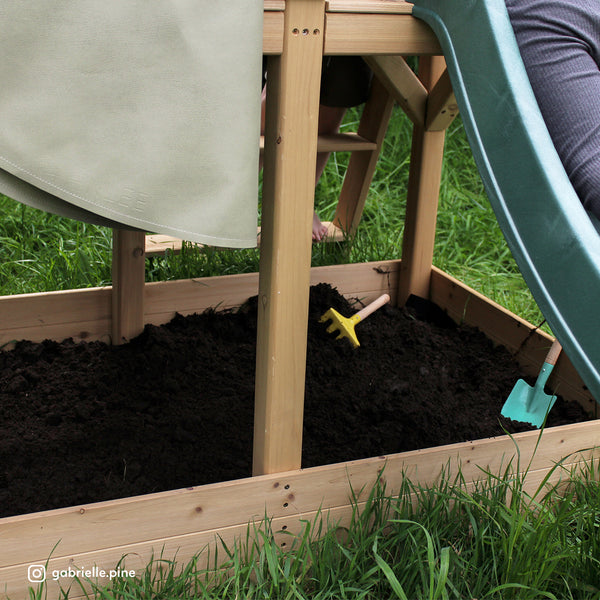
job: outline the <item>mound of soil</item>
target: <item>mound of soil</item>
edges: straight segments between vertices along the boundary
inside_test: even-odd
[[[256,324],[256,297],[237,311],[213,312],[184,317],[178,315],[167,326],[147,326],[142,334],[127,345],[112,347],[100,342],[19,342],[14,350],[0,353],[0,517],[251,476]],[[356,327],[362,346],[354,350],[346,340],[335,341],[318,319],[331,306],[348,317],[354,310],[332,287],[322,284],[311,289],[303,452],[303,467],[307,467],[494,436],[530,428],[499,417],[502,405],[521,373],[507,350],[495,346],[477,329],[454,325],[438,308],[421,300],[401,309],[385,306]],[[580,406],[559,399],[549,417],[548,427],[588,419]]]

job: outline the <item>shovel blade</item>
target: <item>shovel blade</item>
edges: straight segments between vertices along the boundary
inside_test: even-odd
[[[505,403],[501,411],[502,416],[506,417],[512,420],[531,424],[538,428],[542,426],[547,415],[553,406],[556,399],[556,395],[548,395],[541,389],[536,388],[529,385],[524,380],[519,379]]]

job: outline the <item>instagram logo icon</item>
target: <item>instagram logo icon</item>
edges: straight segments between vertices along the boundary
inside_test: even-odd
[[[46,577],[46,570],[45,565],[33,564],[28,567],[28,578],[29,582],[34,583],[40,583],[45,581]]]

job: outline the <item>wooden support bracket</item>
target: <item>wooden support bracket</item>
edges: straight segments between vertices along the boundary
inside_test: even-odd
[[[425,124],[425,119],[428,96],[427,90],[402,56],[396,55],[383,55],[379,56],[365,56],[364,59],[373,71],[376,76],[391,94],[414,124],[421,125]]]
[[[448,70],[446,69],[441,76],[430,93],[427,105],[427,110],[425,124],[426,131],[441,131],[447,129],[459,112],[455,95],[453,91]]]

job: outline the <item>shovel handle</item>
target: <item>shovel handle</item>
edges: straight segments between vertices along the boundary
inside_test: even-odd
[[[555,365],[562,350],[561,344],[555,339],[545,359],[545,363],[553,366]]]
[[[358,312],[355,316],[358,317],[358,321],[362,320],[371,314],[385,304],[390,301],[390,296],[387,294],[383,294],[375,300],[366,306]]]

